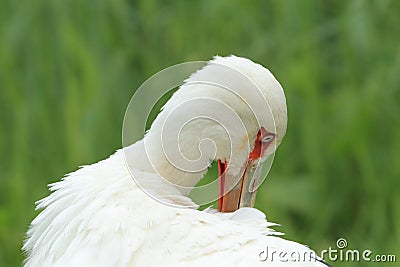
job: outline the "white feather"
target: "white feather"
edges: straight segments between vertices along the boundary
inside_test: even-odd
[[[263,213],[255,209],[243,208],[231,213],[220,213],[213,211],[201,211],[193,209],[169,207],[149,197],[134,183],[124,162],[122,149],[109,158],[92,165],[86,166],[67,176],[61,181],[50,186],[53,194],[38,202],[38,208],[45,208],[33,222],[28,232],[28,238],[24,245],[24,250],[29,254],[24,267],[37,266],[199,266],[209,265],[230,266],[288,266],[278,261],[270,263],[259,261],[259,255],[266,247],[286,249],[299,252],[309,250],[305,246],[273,236],[277,233],[267,227],[276,225],[266,221]],[[294,266],[323,266],[318,263],[304,262]],[[181,202],[191,205],[191,200],[181,195]]]

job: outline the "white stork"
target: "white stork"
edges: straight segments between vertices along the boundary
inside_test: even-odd
[[[200,70],[191,75],[166,104],[143,139],[118,151],[109,158],[87,166],[67,175],[60,181],[50,185],[51,194],[37,203],[37,209],[42,209],[41,213],[32,221],[23,249],[26,255],[24,267],[95,266],[230,266],[327,266],[310,249],[303,245],[280,238],[278,233],[269,228],[273,223],[268,222],[262,212],[253,208],[255,192],[247,189],[247,185],[254,183],[254,164],[264,162],[267,157],[273,153],[285,134],[287,119],[285,96],[281,85],[267,69],[247,59],[234,56],[224,57],[216,57]],[[174,141],[174,135],[168,135],[169,127],[189,113],[207,111],[208,115],[225,113],[224,108],[228,108],[239,120],[245,130],[235,129],[236,125],[221,125],[212,120],[200,119],[186,123],[179,136],[179,149],[186,159],[200,159],[198,165],[208,165],[214,160],[219,162],[219,210],[209,209],[201,211],[188,195],[190,191],[204,175],[206,170],[187,172],[175,166],[165,154],[161,139],[162,132],[166,131],[167,144]],[[214,153],[199,153],[199,141],[211,138],[216,148]],[[215,67],[221,66],[241,74],[250,80],[253,86],[234,82],[236,76]],[[188,101],[211,99],[211,104],[206,103],[185,105]],[[229,84],[233,89],[216,88],[215,84]],[[209,84],[192,82],[208,80],[214,81]],[[174,120],[169,120],[171,114],[175,114]],[[216,103],[222,105],[218,109],[214,107]],[[224,123],[231,124],[229,117]]]

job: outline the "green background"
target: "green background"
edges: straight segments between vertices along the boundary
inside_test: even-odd
[[[81,165],[93,163],[108,156],[121,146],[121,130],[124,111],[135,89],[154,73],[170,65],[193,60],[208,60],[214,55],[234,54],[247,57],[268,67],[283,85],[287,96],[289,123],[287,135],[279,149],[271,172],[258,195],[257,206],[267,214],[268,219],[283,225],[276,229],[286,233],[287,238],[307,244],[318,252],[329,247],[336,248],[337,238],[346,238],[349,249],[370,249],[376,254],[395,254],[400,262],[400,210],[398,205],[400,201],[400,1],[230,1],[125,1],[121,0],[71,1],[20,1],[2,0],[0,7],[0,260],[0,266],[18,266],[22,260],[21,246],[28,224],[35,217],[34,202],[48,194],[46,184],[59,180],[64,174],[76,169]],[[344,263],[336,262],[334,266],[367,266],[367,263]],[[370,266],[396,266],[389,263],[375,264]]]

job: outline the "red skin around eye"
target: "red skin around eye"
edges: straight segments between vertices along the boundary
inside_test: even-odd
[[[252,160],[255,160],[261,157],[262,157],[263,154],[268,147],[268,144],[263,144],[261,140],[266,136],[270,134],[268,131],[266,131],[264,127],[261,127],[261,128],[258,133],[255,142],[253,151],[250,153],[248,158]]]

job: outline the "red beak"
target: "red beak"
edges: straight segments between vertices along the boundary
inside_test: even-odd
[[[218,160],[219,189],[218,192],[218,210],[221,212],[231,212],[235,211],[241,207],[253,207],[255,202],[256,192],[255,187],[260,178],[261,168],[261,164],[259,160],[271,142],[272,139],[265,143],[263,141],[265,136],[275,136],[268,132],[262,127],[258,133],[255,143],[253,151],[249,154],[248,159],[244,165],[240,173],[240,177],[231,177],[226,171],[227,167],[229,163],[225,160],[225,161]],[[235,181],[237,181],[235,185]]]

